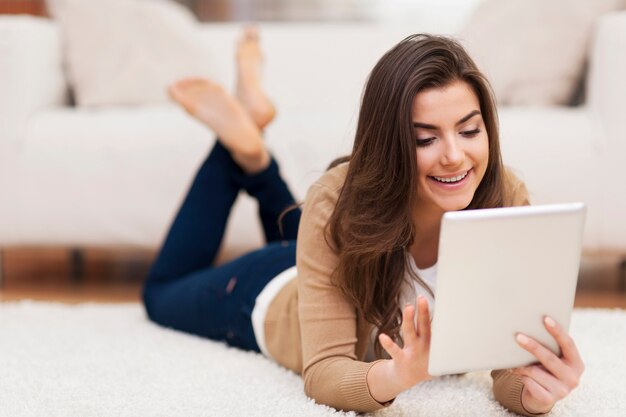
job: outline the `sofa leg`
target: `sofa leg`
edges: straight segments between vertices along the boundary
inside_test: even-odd
[[[619,265],[619,288],[620,292],[626,292],[626,259],[625,257]]]
[[[71,276],[72,282],[77,283],[82,282],[84,278],[85,270],[85,260],[84,251],[78,248],[73,248],[70,253],[71,261]]]
[[[4,251],[1,247],[0,249],[0,290],[4,288],[4,263]]]

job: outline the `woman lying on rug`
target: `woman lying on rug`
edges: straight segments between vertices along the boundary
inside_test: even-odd
[[[369,412],[391,405],[398,394],[431,377],[427,374],[430,337],[429,304],[433,304],[439,229],[445,211],[529,204],[525,186],[501,165],[496,109],[489,85],[460,44],[444,37],[416,35],[402,41],[383,56],[372,71],[364,91],[352,155],[336,161],[308,191],[302,213],[299,208],[286,211],[295,201],[279,173],[278,165],[265,147],[260,131],[274,118],[274,108],[263,92],[258,77],[261,55],[256,32],[247,28],[238,45],[238,88],[234,98],[210,80],[186,79],[171,86],[169,94],[191,114],[216,132],[219,139],[199,170],[151,270],[144,289],[144,301],[149,318],[159,324],[262,353],[303,376],[306,395],[338,409]],[[492,372],[495,398],[510,410],[526,415],[547,412],[576,387],[584,367],[573,340],[561,327],[547,319],[545,324],[564,352],[560,358],[534,340],[520,338],[520,346],[533,354],[541,364]],[[213,266],[233,203],[241,189],[257,199],[267,246],[218,267]]]

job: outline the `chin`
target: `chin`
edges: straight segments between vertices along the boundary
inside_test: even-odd
[[[458,199],[454,199],[454,201],[445,201],[440,202],[439,206],[444,212],[451,211],[459,211],[464,209],[468,207],[472,200],[473,196],[470,198]]]

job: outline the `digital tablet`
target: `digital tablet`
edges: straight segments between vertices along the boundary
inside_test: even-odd
[[[543,325],[543,317],[547,314],[568,330],[578,276],[585,211],[584,203],[544,205],[448,212],[443,216],[440,234],[437,275],[429,361],[429,373],[434,376],[481,370],[510,368],[524,366],[537,362],[536,358],[518,345],[514,338],[518,331],[534,338],[557,354],[561,352],[557,343]]]

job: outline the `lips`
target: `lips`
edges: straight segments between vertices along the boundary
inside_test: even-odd
[[[438,182],[444,184],[456,184],[462,182],[467,176],[471,170],[472,169],[465,171],[460,173],[449,176],[430,176],[428,177]]]

